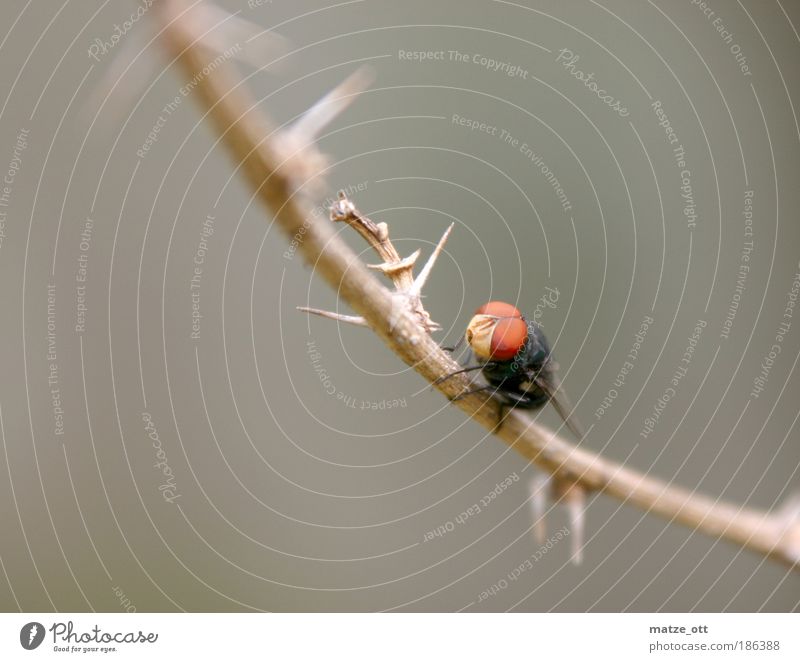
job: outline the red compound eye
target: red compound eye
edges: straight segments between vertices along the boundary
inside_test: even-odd
[[[523,319],[515,317],[505,317],[497,322],[492,334],[491,343],[491,355],[492,359],[501,360],[511,360],[524,345],[527,339],[527,326]],[[508,304],[500,304],[504,306],[508,306]]]
[[[489,315],[501,318],[515,318],[522,319],[522,314],[518,309],[512,305],[501,301],[490,301],[477,309],[474,314],[477,315],[481,314],[485,315]]]

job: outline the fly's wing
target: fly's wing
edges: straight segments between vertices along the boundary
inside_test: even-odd
[[[549,401],[553,406],[571,431],[578,439],[582,439],[585,435],[583,428],[577,419],[572,413],[574,407],[564,391],[561,387],[557,376],[553,371],[549,371],[542,370],[535,378],[536,385],[548,396]]]

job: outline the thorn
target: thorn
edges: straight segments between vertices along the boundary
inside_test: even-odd
[[[366,265],[368,268],[381,271],[388,276],[389,276],[405,269],[413,268],[417,258],[419,257],[421,250],[417,249],[414,253],[403,259],[398,262]]]
[[[322,190],[325,184],[323,174],[330,164],[327,156],[321,152],[315,142],[324,129],[343,111],[350,105],[371,80],[365,67],[361,67],[316,103],[299,119],[289,128],[278,133],[273,140],[274,145],[283,156],[281,167],[297,188],[304,187],[313,195]]]
[[[346,323],[358,326],[367,327],[369,326],[364,318],[360,316],[352,316],[324,310],[306,307],[298,306],[297,310]]]
[[[788,496],[778,510],[778,516],[784,519],[789,520],[800,519],[800,492],[794,492]]]
[[[372,81],[373,77],[367,67],[361,67],[313,105],[304,115],[293,124],[288,131],[297,141],[308,142],[314,142],[326,127],[354,101],[358,94],[364,91]]]
[[[443,248],[455,224],[451,223],[440,240],[426,263],[416,278],[413,285],[411,293],[419,295],[427,280],[437,259]]]
[[[430,319],[428,314],[424,322],[424,326],[429,332],[442,330],[443,327],[439,324]]]
[[[586,497],[584,489],[576,484],[572,484],[566,491],[564,495],[569,516],[572,539],[572,560],[575,565],[581,565],[583,558],[583,550],[585,526],[585,515]]]
[[[784,548],[784,555],[792,562],[796,564],[800,564],[800,492],[795,492],[783,501],[783,503],[775,514],[779,521],[781,541]]]
[[[546,540],[547,529],[546,524],[546,513],[549,502],[549,485],[551,481],[550,475],[537,473],[530,482],[531,500],[531,507],[534,524],[534,534],[536,542],[540,545],[544,544]]]

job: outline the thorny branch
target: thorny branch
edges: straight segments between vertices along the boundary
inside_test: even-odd
[[[431,383],[459,367],[435,342],[429,332],[437,327],[422,306],[419,294],[432,262],[414,280],[412,270],[417,254],[402,260],[390,242],[386,226],[367,220],[344,198],[334,206],[333,219],[347,222],[371,244],[384,262],[376,267],[394,279],[395,291],[387,289],[336,234],[331,223],[313,219],[312,207],[300,192],[312,180],[319,179],[326,162],[313,143],[321,128],[355,97],[363,85],[363,76],[351,77],[322,100],[292,127],[278,131],[257,108],[229,61],[205,73],[206,64],[213,59],[206,22],[199,20],[187,0],[164,0],[156,6],[164,45],[180,66],[186,79],[197,81],[196,97],[224,142],[232,158],[270,214],[290,238],[303,228],[302,255],[359,315],[343,318],[334,314],[320,313],[371,328],[397,356]],[[580,448],[516,410],[509,413],[501,427],[497,428],[498,403],[489,396],[474,394],[453,403],[520,454],[556,478],[559,492],[580,511],[583,490],[598,491],[709,535],[727,540],[800,569],[800,499],[792,498],[780,509],[768,512],[751,509],[668,484]],[[468,387],[467,377],[459,376],[435,385],[450,400]]]

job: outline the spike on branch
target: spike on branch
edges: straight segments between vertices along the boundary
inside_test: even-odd
[[[581,565],[583,557],[583,551],[585,528],[586,490],[578,483],[565,478],[558,477],[553,483],[554,498],[563,502],[566,507],[570,525],[570,535],[572,550],[571,559],[575,565]]]
[[[550,475],[537,472],[530,484],[531,498],[531,508],[533,519],[533,529],[536,542],[541,546],[545,543],[547,534],[546,517],[547,508],[549,504],[549,496],[551,477]]]
[[[316,141],[324,129],[338,117],[366,87],[371,79],[367,67],[361,67],[318,101],[292,125],[288,128],[279,132],[273,140],[273,147],[278,150],[283,159],[281,166],[297,188],[310,186],[313,191],[321,191],[325,185],[320,173],[325,171],[329,164],[327,156],[317,148]]]
[[[448,227],[416,279],[413,274],[413,269],[422,250],[418,249],[406,258],[401,258],[389,237],[388,226],[384,223],[376,223],[358,211],[354,204],[341,190],[335,203],[331,206],[330,217],[332,221],[346,223],[357,231],[369,244],[384,262],[367,267],[380,271],[392,280],[395,287],[395,295],[393,299],[393,313],[398,313],[401,309],[406,309],[416,316],[421,327],[428,333],[441,328],[430,316],[421,303],[422,289],[453,228],[452,224]],[[332,319],[359,325],[367,325],[361,318],[355,318],[321,310],[302,307],[300,310]]]
[[[303,312],[339,321],[357,326],[368,327],[366,320],[361,316],[354,316],[337,313],[309,307],[299,306],[298,305],[297,310]]]

